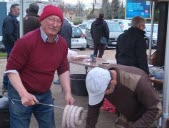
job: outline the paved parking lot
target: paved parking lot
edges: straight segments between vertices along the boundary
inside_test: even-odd
[[[113,125],[113,121],[116,119],[116,115],[105,111],[101,110],[101,113],[98,121],[97,128],[113,128],[112,123]],[[63,94],[60,85],[54,85],[53,83],[51,89],[52,87],[53,96],[55,100],[55,105],[57,105],[63,107],[65,106],[64,93]],[[75,101],[76,99],[75,105],[79,106],[84,107],[85,110],[87,110],[88,97],[86,96],[75,96],[74,94]],[[73,74],[83,74],[85,73],[85,69],[83,66],[79,66],[74,64],[70,64],[70,73]],[[56,108],[55,111],[55,117],[57,128],[61,128],[61,124],[63,111],[62,109]],[[0,59],[0,88],[2,85],[2,79],[3,73],[5,69],[6,61],[6,59]],[[108,59],[114,59],[115,51],[116,50],[111,49],[110,50],[106,50],[104,55],[103,58]],[[81,55],[89,55],[93,52],[92,51],[91,49],[87,49],[83,51],[76,51]],[[38,126],[36,122],[36,120],[32,115],[32,118],[30,128],[38,128]],[[80,128],[85,128],[85,122],[84,122],[82,127]],[[56,73],[55,76],[55,80],[58,78]]]

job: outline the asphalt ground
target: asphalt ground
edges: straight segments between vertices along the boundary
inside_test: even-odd
[[[106,111],[102,110],[101,110],[100,114],[96,128],[113,128],[113,123],[115,120],[117,116],[116,115]],[[59,85],[52,84],[51,88],[55,104],[56,105],[61,107],[65,107],[66,103],[64,98],[65,94],[62,90],[61,86],[58,84]],[[87,110],[88,102],[88,97],[86,96],[79,96],[73,95],[73,96],[75,99],[75,103],[74,105],[81,107],[82,107],[86,110]],[[70,64],[70,74],[85,74],[85,70],[84,66],[74,65],[76,64]],[[57,108],[55,108],[55,119],[57,128],[61,128],[62,117],[63,113],[63,109]],[[0,87],[2,87],[3,72],[5,71],[6,61],[6,59],[0,59]],[[110,60],[115,60],[115,49],[111,49],[109,50],[105,50],[105,54],[104,54],[103,58]],[[79,55],[89,55],[94,52],[92,51],[94,50],[88,49],[82,51],[78,50],[77,51]],[[30,127],[31,128],[38,128],[38,124],[37,124],[36,120],[32,114],[31,122]],[[80,128],[85,128],[85,121],[84,120],[82,127]],[[55,80],[57,80],[58,77],[56,73],[54,79]],[[0,90],[1,92],[3,91],[1,90]]]

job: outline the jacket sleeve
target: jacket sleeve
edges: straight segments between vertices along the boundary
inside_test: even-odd
[[[12,18],[8,18],[8,21],[7,19],[4,25],[5,26],[4,29],[4,34],[7,35],[8,39],[9,41],[10,39],[10,43],[14,43],[16,41],[17,37],[15,34],[17,33],[13,34],[15,33],[13,33],[15,28],[14,23],[15,22]]]
[[[119,50],[119,45],[118,47],[120,40],[120,35],[117,39],[116,49],[116,53],[115,56],[117,64],[118,64],[118,60]]]
[[[142,69],[143,70],[148,74],[149,74],[148,63],[147,64],[147,59],[146,48],[147,50],[146,45],[146,41],[143,39],[145,38],[141,39],[138,39],[136,43],[136,47],[137,51],[136,49],[136,55],[138,68]]]
[[[105,35],[108,41],[109,37],[109,29],[107,23],[105,21],[104,25]]]
[[[141,79],[139,83],[141,83],[143,84],[139,84],[136,89],[136,94],[137,100],[141,103],[139,104],[144,106],[146,110],[144,114],[129,128],[138,128],[142,127],[143,128],[149,128],[151,124],[159,118],[162,112],[162,106],[159,95],[154,89],[152,86],[151,82],[148,77],[146,74],[146,76],[144,75]]]
[[[99,116],[100,110],[101,105],[102,107],[103,102],[104,101],[100,102],[99,104],[92,106],[88,105],[88,109],[86,123],[86,128],[95,128],[96,126],[97,121]]]
[[[93,40],[93,26],[94,24],[92,22],[91,27],[90,33],[92,38]]]

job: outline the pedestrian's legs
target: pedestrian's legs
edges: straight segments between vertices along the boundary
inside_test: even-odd
[[[55,127],[54,112],[54,108],[50,106],[47,106],[39,104],[40,105],[35,105],[34,109],[33,107],[33,112],[35,116],[36,120],[37,119],[39,126],[39,128],[57,128]],[[35,95],[37,99],[40,103],[48,104],[52,104],[53,106],[53,100],[52,96],[51,91],[46,92],[48,93],[38,94],[40,95]]]
[[[4,88],[8,89],[7,88],[8,82],[9,80],[7,75],[4,75],[3,78],[3,84]],[[12,48],[5,46],[5,47],[7,54],[7,59],[8,59],[11,52]]]
[[[29,128],[30,120],[32,112],[32,107],[26,107],[23,105],[22,104],[20,100],[20,97],[17,92],[10,83],[10,81],[8,85],[8,90],[9,104],[10,120],[10,128]]]
[[[97,57],[98,52],[99,44],[95,43],[94,44],[94,57]]]
[[[101,58],[103,57],[101,56],[103,56],[106,45],[100,44],[99,47],[99,53],[98,57]]]

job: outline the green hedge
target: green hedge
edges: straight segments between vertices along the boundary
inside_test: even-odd
[[[0,58],[6,58],[7,54],[5,51],[5,53],[1,53],[0,51]]]

